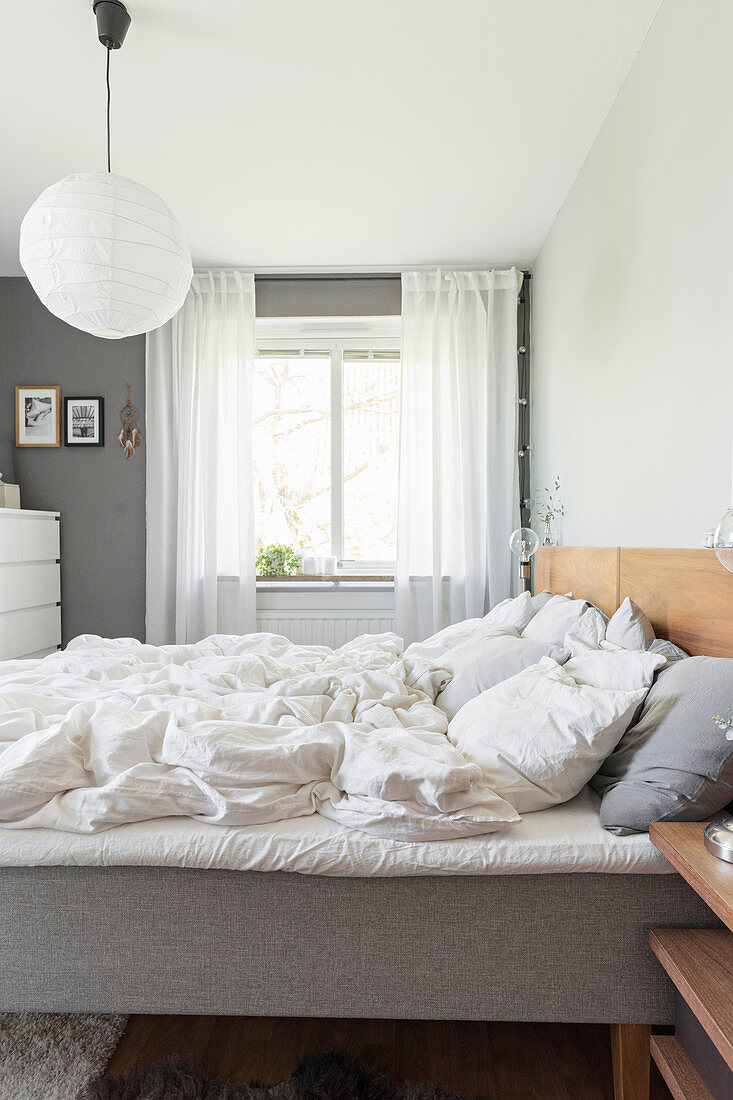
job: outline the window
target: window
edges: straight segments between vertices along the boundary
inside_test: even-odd
[[[345,333],[319,328],[319,336],[299,335],[304,323],[299,319],[259,339],[254,384],[254,466],[256,497],[256,547],[273,542],[287,543],[315,555],[330,555],[358,568],[392,566],[396,554],[396,535],[400,365],[399,334],[373,336],[366,326],[343,326]],[[359,328],[358,334],[348,335],[348,329]]]

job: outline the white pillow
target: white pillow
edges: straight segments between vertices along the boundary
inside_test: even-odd
[[[600,611],[591,605],[571,627],[566,634],[564,640],[564,648],[569,651],[572,657],[578,656],[589,650],[599,650],[601,642],[605,639],[606,629],[606,621]]]
[[[484,772],[484,783],[514,806],[520,814],[544,809],[575,797],[617,745],[632,720],[651,683],[653,672],[648,663],[639,666],[641,686],[631,691],[610,690],[580,683],[567,669],[548,658],[508,679],[464,705],[449,725],[448,738],[468,758],[477,762]]]
[[[436,703],[450,719],[470,700],[504,680],[547,657],[561,663],[568,659],[569,653],[564,649],[552,645],[514,636],[470,640],[452,649],[441,658],[441,664],[453,677],[436,699]]]
[[[605,641],[610,649],[616,647],[627,650],[647,650],[655,640],[654,630],[643,610],[627,596],[607,624]]]
[[[502,601],[491,610],[485,617],[486,622],[514,627],[522,632],[535,614],[531,596],[529,592],[524,592],[515,598]]]
[[[520,637],[518,630],[512,626],[489,623],[483,618],[473,618],[449,626],[421,642],[415,642],[408,646],[404,653],[404,657],[420,657],[431,660],[440,660],[446,652],[471,639],[504,636]]]
[[[562,646],[564,642],[565,636],[587,609],[588,605],[586,601],[580,600],[574,600],[562,595],[555,595],[543,606],[522,631],[523,636],[535,640]]]
[[[666,664],[666,659],[663,655],[640,651],[618,651],[589,650],[568,661],[564,669],[580,684],[608,690],[632,691],[650,687],[656,672]]]

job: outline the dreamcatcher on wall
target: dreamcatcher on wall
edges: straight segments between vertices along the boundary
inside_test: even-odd
[[[131,402],[130,384],[126,383],[127,399],[125,406],[120,411],[122,426],[118,438],[126,460],[132,457],[136,448],[142,443],[142,438],[137,426],[139,411]]]

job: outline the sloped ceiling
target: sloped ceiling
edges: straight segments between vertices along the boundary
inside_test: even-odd
[[[660,4],[655,0],[360,0],[129,0],[132,24],[126,44],[112,60],[113,170],[148,185],[167,199],[185,228],[196,264],[265,268],[315,266],[393,266],[429,263],[532,263]],[[88,0],[19,0],[3,9],[0,130],[3,154],[0,217],[0,275],[21,274],[17,256],[18,228],[24,212],[44,187],[71,172],[105,168],[105,57]]]

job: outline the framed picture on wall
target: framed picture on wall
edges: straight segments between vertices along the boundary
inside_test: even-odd
[[[15,441],[16,447],[59,447],[61,443],[61,386],[15,386],[16,437]]]
[[[66,446],[104,446],[104,401],[102,397],[64,397],[64,441]]]

